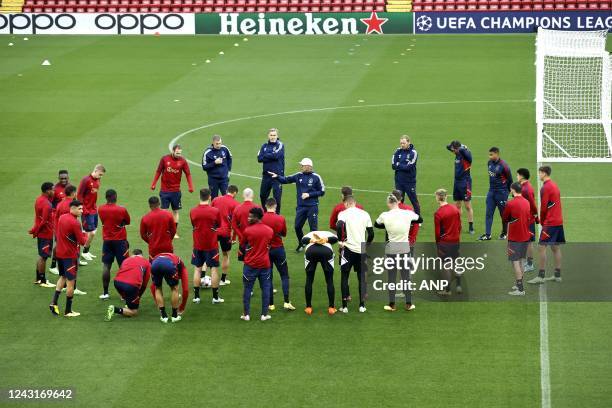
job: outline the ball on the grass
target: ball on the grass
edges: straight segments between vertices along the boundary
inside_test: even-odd
[[[207,288],[211,287],[212,281],[210,276],[205,276],[201,278],[201,286],[205,288]]]

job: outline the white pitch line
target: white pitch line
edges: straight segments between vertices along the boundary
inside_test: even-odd
[[[540,329],[540,363],[541,385],[541,408],[551,408],[550,373],[549,348],[548,322],[547,301],[546,286],[542,283],[539,288],[539,307]]]
[[[338,110],[389,107],[417,105],[434,105],[457,104],[468,104],[473,103],[477,104],[502,103],[532,103],[532,100],[466,100],[462,101],[433,101],[411,102],[392,103],[344,106],[304,109],[247,116],[220,121],[210,123],[190,129],[176,136],[169,142],[168,147],[172,152],[172,146],[185,136],[191,133],[201,130],[217,126],[226,124],[263,118],[304,113],[320,112]],[[612,195],[606,196],[596,196],[562,197],[565,199],[612,199]],[[371,193],[387,194],[390,192],[383,190],[376,190],[353,188],[353,191]],[[261,177],[238,173],[231,171],[231,175],[247,178],[260,180]],[[186,158],[189,163],[198,166],[202,164]],[[328,189],[341,190],[341,187],[330,186],[326,186]],[[434,194],[423,193],[419,193],[418,196],[434,196]],[[473,195],[474,198],[486,198],[486,196]]]

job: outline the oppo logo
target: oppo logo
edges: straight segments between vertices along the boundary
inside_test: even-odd
[[[112,34],[133,33],[136,29],[141,35],[148,31],[168,31],[179,30],[185,26],[185,19],[179,14],[133,14],[129,13],[119,14],[70,14],[66,13],[58,14],[35,13],[31,14],[22,13],[18,14],[0,14],[0,32],[8,29],[8,33],[12,34],[16,31],[25,31],[32,34],[43,33],[51,28],[55,33],[57,30],[68,31],[72,30],[84,34],[102,34],[107,33]]]
[[[95,19],[95,26],[100,29],[105,30],[112,30],[119,34],[126,30],[131,30],[138,29],[141,35],[146,30],[157,30],[161,29],[172,30],[180,30],[184,25],[184,21],[182,16],[178,14],[167,14],[162,16],[155,14],[98,14]]]

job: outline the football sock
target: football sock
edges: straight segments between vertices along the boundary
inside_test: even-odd
[[[200,296],[200,287],[195,287],[193,288],[194,292],[194,296],[195,298],[199,298]]]
[[[66,307],[65,310],[65,314],[71,313],[72,311],[72,305],[73,297],[67,297]]]
[[[558,278],[561,277],[561,269],[559,268],[555,268],[554,276]]]
[[[83,253],[88,253],[90,248],[89,246],[84,246],[83,249]]]
[[[342,305],[343,309],[345,307],[347,307],[348,302],[346,298],[343,298],[342,301]]]
[[[533,259],[532,257],[528,257],[527,260],[527,264],[530,266],[534,265],[533,264]]]
[[[178,309],[176,308],[172,308],[172,317],[175,318],[178,316]]]
[[[457,276],[455,277],[456,281],[456,285],[458,286],[461,286],[461,276]],[[449,285],[450,287],[450,282]]]
[[[123,308],[122,308],[115,306],[114,307],[114,313],[117,314],[121,314],[119,315],[123,314]]]
[[[166,318],[168,317],[166,312],[165,307],[159,307],[159,310],[162,318]]]
[[[36,270],[36,281],[40,281],[44,282],[44,274],[42,274]]]
[[[212,288],[213,297],[214,299],[218,299],[218,293],[219,289],[217,288]]]
[[[395,302],[390,302],[389,305],[392,309],[393,308],[395,307]]]
[[[226,273],[222,273],[221,280],[221,281],[225,282],[227,274]]]
[[[474,230],[473,226],[473,222],[469,222],[469,230],[472,231]]]
[[[516,281],[516,285],[519,291],[523,292],[524,291],[523,280],[524,279],[517,279]]]
[[[538,273],[538,275],[540,278],[544,278],[545,276],[545,271],[544,269],[540,269]]]
[[[61,293],[61,291],[56,290],[54,294],[52,303],[53,305],[57,305],[59,297]]]
[[[52,268],[56,268],[57,266],[57,262],[56,258],[52,258],[51,267]]]

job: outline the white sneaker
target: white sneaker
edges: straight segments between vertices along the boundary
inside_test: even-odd
[[[109,294],[101,294],[99,297],[99,299],[104,300],[109,300],[110,296]]]
[[[74,290],[74,295],[87,295],[87,292],[81,290],[77,288],[77,289]]]
[[[250,316],[248,315],[241,315],[240,318],[241,320],[246,321],[250,321]]]
[[[82,253],[81,256],[81,258],[86,260],[87,261],[92,261],[94,259],[90,253]]]
[[[545,277],[544,280],[547,281],[554,281],[559,283],[562,282],[562,278],[560,277],[551,276],[549,277]]]
[[[79,258],[79,265],[82,266],[87,266],[88,264],[89,263],[85,261],[81,258],[80,260]],[[59,272],[58,273],[59,275]]]
[[[277,293],[277,289],[273,289],[273,293],[276,294]]]
[[[223,303],[224,303],[224,299],[220,297],[216,299],[214,297],[212,300],[212,304]]]
[[[360,306],[359,308],[359,312],[361,313],[365,313],[367,310],[365,306]]]
[[[182,320],[182,316],[181,315],[177,315],[177,317],[172,317],[171,320],[172,323],[176,323]]]
[[[270,306],[269,304],[269,309],[270,311],[274,311],[275,309],[275,305],[271,304]]]
[[[290,302],[286,302],[283,304],[283,308],[286,310],[292,311],[296,309]]]
[[[59,271],[57,267],[53,268],[50,267],[49,270],[49,272],[55,275],[59,275]]]
[[[168,317],[160,317],[160,321],[163,323],[167,323],[168,321]]]
[[[525,295],[525,291],[519,291],[518,288],[512,291],[508,292],[509,295],[514,296],[523,296]]]
[[[527,282],[527,283],[532,284],[541,284],[545,282],[545,279],[539,276],[537,276],[532,279],[528,281]]]
[[[230,285],[231,283],[231,281],[227,279],[225,281],[221,281],[220,279],[219,284],[219,286],[223,286]]]
[[[410,306],[406,306],[408,305],[406,303],[405,310],[410,312],[411,311],[415,310],[416,306],[414,304],[410,304]]]
[[[55,285],[47,280],[44,282],[40,283],[40,287],[50,288],[54,288],[56,287],[56,283]]]
[[[200,304],[201,300],[199,297],[197,298],[195,298],[191,301],[196,304]]]
[[[338,310],[341,312],[347,314],[348,312],[348,308],[346,307],[342,307]]]
[[[260,320],[263,321],[265,321],[270,319],[273,317],[270,315],[261,315],[261,316]]]
[[[97,259],[97,256],[90,252],[88,252],[88,253],[90,257],[95,259],[96,257]]]
[[[180,239],[179,235],[177,234],[175,234],[173,238],[174,239]]]
[[[535,270],[535,268],[533,264],[530,265],[525,262],[523,265],[524,267],[524,272],[531,272]]]

